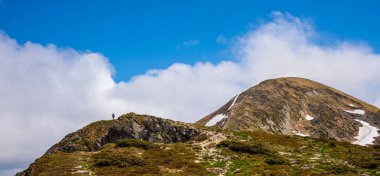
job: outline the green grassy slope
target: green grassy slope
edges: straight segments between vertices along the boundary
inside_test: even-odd
[[[163,144],[151,143],[145,141],[128,139],[105,145],[97,152],[80,152],[68,153],[58,152],[49,156],[44,156],[31,165],[31,175],[132,175],[323,175],[380,175],[380,149],[376,148],[363,147],[333,140],[325,140],[256,132],[208,131],[186,143]]]

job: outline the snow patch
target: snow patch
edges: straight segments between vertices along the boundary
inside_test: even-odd
[[[306,120],[310,120],[309,121],[314,119],[315,118],[309,115],[306,115],[305,118]]]
[[[306,137],[311,135],[307,135],[297,130],[298,131],[292,131],[294,134],[299,136]]]
[[[228,109],[229,110],[234,106],[236,101],[240,94],[236,95],[232,103]]]
[[[223,114],[219,114],[215,116],[207,122],[205,126],[213,126],[218,122],[226,118],[227,118],[227,116]]]
[[[355,105],[351,104],[348,105],[351,107],[357,107]]]
[[[349,113],[361,115],[365,115],[365,111],[364,110],[356,109],[352,111],[348,110],[344,110],[344,111]]]
[[[352,143],[360,145],[365,146],[369,144],[373,144],[374,140],[375,140],[374,137],[378,137],[379,135],[378,131],[379,129],[370,125],[370,124],[366,122],[361,120],[355,119],[356,121],[360,122],[363,126],[359,128],[358,136],[354,138],[358,140],[355,141]]]

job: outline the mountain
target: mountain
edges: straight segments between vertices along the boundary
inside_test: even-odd
[[[380,165],[380,146],[366,147],[324,138],[319,139],[306,137],[277,134],[260,131],[235,131],[223,130],[213,127],[205,127],[182,123],[151,116],[128,113],[115,120],[106,120],[95,122],[75,132],[68,135],[62,140],[51,148],[41,157],[37,159],[24,171],[17,174],[19,176],[60,176],[75,175],[80,176],[87,175],[110,176],[163,175],[173,175],[177,176],[188,175],[212,176],[219,175],[348,175],[374,175],[379,173]]]
[[[213,126],[228,130],[245,130],[252,131],[259,130],[271,133],[290,135],[308,136],[318,138],[331,138],[340,141],[345,141],[361,145],[379,144],[380,140],[379,134],[377,130],[380,126],[380,109],[340,91],[322,84],[307,79],[299,78],[279,78],[264,81],[255,86],[248,89],[237,95],[219,109],[203,118],[195,123],[200,125]]]
[[[18,176],[27,176],[52,175],[56,176],[77,175],[119,176],[152,175],[209,175],[213,176],[234,175],[365,175],[380,175],[380,146],[376,137],[379,119],[379,110],[375,107],[330,87],[309,80],[298,78],[281,78],[263,82],[241,93],[233,98],[218,110],[194,124],[184,123],[152,116],[132,113],[125,114],[114,120],[103,120],[92,123],[75,132],[68,134],[59,142],[46,151],[44,155],[37,159],[24,171],[16,174]]]

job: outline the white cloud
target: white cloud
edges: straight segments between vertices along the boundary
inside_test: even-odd
[[[0,35],[0,98],[0,134],[2,141],[0,145],[0,166],[13,165],[16,167],[22,167],[17,163],[23,163],[30,162],[65,134],[96,119],[105,118],[119,107],[112,106],[113,99],[109,97],[109,92],[115,85],[111,77],[111,68],[105,58],[99,54],[93,53],[79,53],[70,49],[57,49],[54,45],[43,46],[29,42],[21,46],[4,34]]]
[[[52,45],[44,46],[29,42],[21,45],[4,34],[0,35],[0,100],[0,135],[2,139],[0,146],[0,173],[4,173],[17,168],[24,167],[42,154],[48,147],[57,142],[66,134],[77,129],[90,122],[100,119],[111,119],[110,113],[120,114],[131,111],[156,115],[188,122],[193,122],[214,110],[241,91],[265,79],[286,76],[297,76],[309,78],[335,87],[371,102],[380,104],[380,56],[374,53],[367,46],[359,45],[354,43],[334,41],[335,45],[321,46],[315,42],[319,38],[318,34],[309,23],[290,15],[277,12],[273,14],[273,20],[263,24],[259,27],[238,38],[235,49],[237,61],[226,61],[216,64],[199,62],[194,65],[189,65],[177,63],[164,70],[150,70],[146,74],[135,76],[131,81],[116,83],[112,78],[112,67],[104,56],[98,53],[84,53],[69,49],[59,49]]]
[[[380,55],[373,53],[369,47],[355,43],[339,42],[333,46],[320,46],[314,42],[319,37],[309,24],[288,14],[275,13],[273,21],[262,26],[258,29],[249,33],[240,39],[241,42],[238,49],[242,58],[241,64],[251,76],[253,80],[261,80],[275,77],[286,76],[296,76],[309,78],[335,87],[364,99],[373,103],[374,101],[374,95],[379,94],[380,82],[378,81],[380,77]]]

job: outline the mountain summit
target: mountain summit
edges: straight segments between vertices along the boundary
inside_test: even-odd
[[[262,82],[257,85],[246,90],[234,97],[222,107],[198,121],[196,124],[202,125],[219,127],[223,129],[234,130],[247,130],[249,131],[260,130],[271,133],[291,135],[309,136],[319,138],[331,138],[340,141],[345,141],[361,145],[379,144],[380,140],[378,130],[380,126],[380,109],[377,108],[354,97],[333,88],[307,79],[290,77],[267,80]]]

